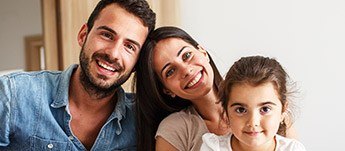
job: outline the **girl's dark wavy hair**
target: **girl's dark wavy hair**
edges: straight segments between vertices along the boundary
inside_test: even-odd
[[[155,30],[151,33],[149,35],[141,50],[139,59],[136,65],[136,72],[134,77],[136,93],[136,97],[137,133],[137,146],[138,150],[145,150],[143,151],[155,150],[155,134],[160,122],[171,113],[178,111],[182,109],[186,108],[191,105],[191,102],[177,96],[173,98],[167,95],[163,91],[164,87],[159,78],[153,69],[153,52],[154,48],[159,41],[170,38],[177,38],[181,39],[195,47],[197,50],[199,44],[188,34],[183,30],[179,28],[167,26],[168,27],[162,27]],[[214,85],[217,90],[219,85],[222,80],[222,77],[217,69],[215,64],[210,55],[209,54],[210,61],[214,74]]]

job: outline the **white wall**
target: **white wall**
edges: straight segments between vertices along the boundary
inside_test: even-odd
[[[25,45],[24,36],[34,35],[42,33],[41,13],[40,0],[0,0],[0,70],[25,69]]]
[[[341,0],[290,0],[286,1],[280,0],[247,1],[235,0],[214,0],[210,1],[202,0],[181,0],[182,28],[188,32],[201,44],[210,51],[223,75],[234,62],[242,56],[253,55],[259,54],[276,58],[286,69],[292,79],[297,82],[300,92],[297,105],[300,109],[299,117],[295,125],[299,136],[299,140],[305,144],[307,150],[315,151],[336,150],[344,150],[345,148],[342,142],[345,131],[345,124],[344,120],[345,112],[345,100],[343,94],[345,90],[345,61],[344,57],[345,45],[345,1]]]

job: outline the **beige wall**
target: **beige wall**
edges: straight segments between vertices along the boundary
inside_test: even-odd
[[[1,45],[0,54],[0,70],[17,69],[25,69],[25,47],[24,38],[25,36],[41,34],[42,33],[41,18],[40,0],[0,0],[0,47]]]
[[[1,19],[0,30],[0,44],[2,47],[0,58],[0,70],[11,69],[25,69],[25,61],[24,36],[29,35],[35,35],[44,33],[44,43],[46,51],[46,66],[48,70],[61,70],[65,69],[70,65],[74,63],[78,63],[80,48],[77,42],[77,34],[81,26],[86,22],[88,17],[99,0],[78,1],[72,0],[59,0],[59,8],[56,7],[56,0],[20,0],[16,1],[10,0],[0,0],[0,15]],[[157,27],[164,25],[173,25],[177,26],[180,24],[179,19],[179,0],[170,1],[152,0],[147,0],[157,15]],[[129,90],[130,80],[125,86],[127,90]],[[56,18],[57,15],[61,18]]]

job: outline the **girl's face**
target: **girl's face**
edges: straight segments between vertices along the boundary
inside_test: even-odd
[[[213,80],[214,78],[213,71],[209,63],[209,59],[206,51],[201,48],[197,49],[190,44],[178,38],[170,38],[159,41],[154,49],[153,56],[153,64],[154,70],[161,80],[161,81],[165,87],[164,92],[169,95],[173,97],[177,95],[178,96],[185,99],[191,100],[200,98],[206,94],[209,93],[213,86]]]
[[[284,118],[282,112],[282,104],[280,100],[273,84],[269,82],[254,87],[254,86],[247,84],[237,84],[233,85],[229,96],[228,113],[230,122],[230,126],[235,137],[232,143],[245,147],[265,148],[273,146],[270,145],[275,145],[274,137],[278,130],[280,123]]]

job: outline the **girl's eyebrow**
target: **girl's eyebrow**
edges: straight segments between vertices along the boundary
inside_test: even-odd
[[[236,106],[248,106],[242,103],[233,103],[229,106],[231,107]]]
[[[263,102],[258,105],[263,106],[268,104],[271,105],[275,105],[276,107],[277,104],[273,102],[269,101],[265,102]]]
[[[269,101],[265,102],[259,103],[259,106],[262,106],[267,105],[267,104],[276,106],[277,104],[273,102]],[[230,106],[230,107],[237,106],[248,106],[246,104],[240,103],[234,102],[236,103],[232,103]]]

